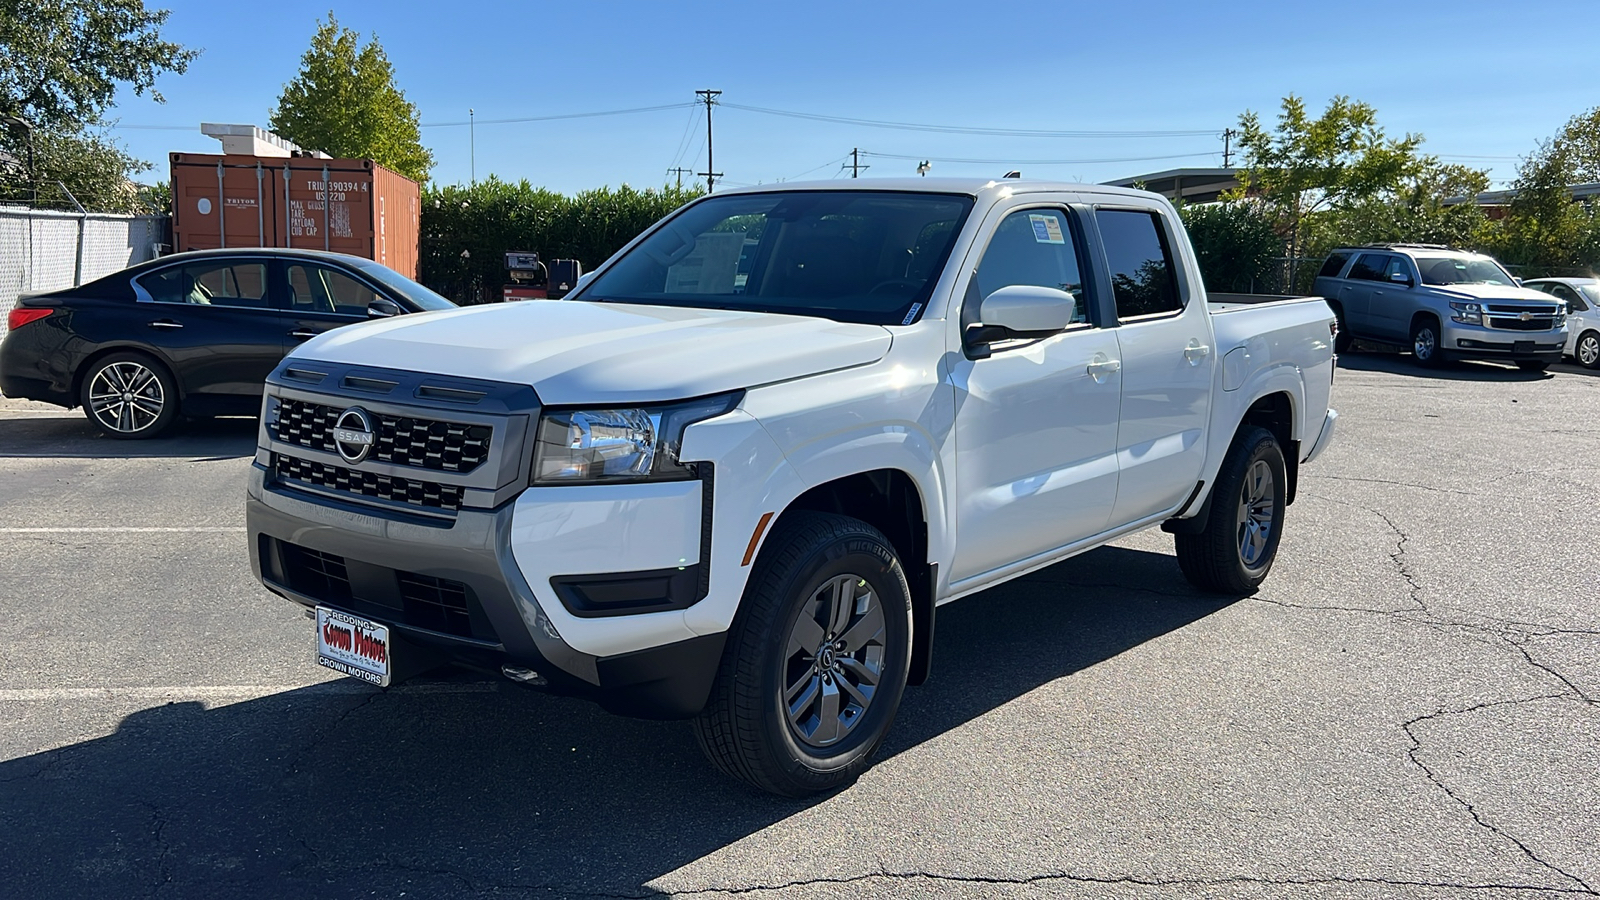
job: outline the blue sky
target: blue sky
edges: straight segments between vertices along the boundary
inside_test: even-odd
[[[720,89],[727,104],[714,112],[716,165],[730,184],[834,177],[849,150],[934,159],[933,174],[997,176],[1014,167],[1030,176],[1099,181],[1176,167],[1220,165],[1221,134],[1247,108],[1271,116],[1287,92],[1304,96],[1315,110],[1339,93],[1374,104],[1388,133],[1421,132],[1428,153],[1489,169],[1497,184],[1514,177],[1516,162],[1578,112],[1600,104],[1600,72],[1591,43],[1595,0],[1341,2],[1332,4],[1242,1],[1213,4],[1167,0],[1019,3],[499,2],[368,3],[282,0],[263,6],[200,0],[152,0],[172,10],[166,36],[204,52],[185,75],[160,79],[165,105],[127,94],[113,113],[123,126],[114,135],[161,174],[168,151],[215,152],[220,145],[198,133],[200,121],[266,124],[267,115],[330,4],[342,25],[380,38],[396,68],[399,85],[420,110],[424,142],[436,155],[435,181],[451,183],[494,174],[568,192],[625,182],[637,187],[663,184],[673,164],[704,170],[704,114],[692,108],[541,123],[477,125],[473,152],[467,126],[434,123],[520,118],[689,103],[698,88]],[[731,108],[731,104],[862,119],[984,128],[1127,132],[1200,131],[1183,136],[1048,138],[919,132],[789,118]],[[869,157],[867,176],[913,174],[914,160]],[[1017,160],[1069,160],[1051,166]]]

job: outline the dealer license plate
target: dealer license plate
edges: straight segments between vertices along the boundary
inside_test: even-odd
[[[1513,352],[1520,353],[1531,353],[1535,351],[1535,342],[1530,340],[1525,341],[1514,341],[1514,348]]]
[[[386,626],[319,606],[316,610],[317,664],[385,688],[390,684],[390,633]]]

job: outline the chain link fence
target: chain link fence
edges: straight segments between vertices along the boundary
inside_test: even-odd
[[[22,294],[61,289],[81,284],[154,257],[160,245],[168,241],[168,217],[69,213],[0,206],[0,338],[6,333],[5,317]]]

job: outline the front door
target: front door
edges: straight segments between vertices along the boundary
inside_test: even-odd
[[[1378,282],[1373,284],[1370,305],[1370,316],[1375,325],[1375,332],[1396,341],[1410,342],[1411,320],[1418,307],[1414,285],[1418,283],[1416,274],[1407,258],[1399,255],[1392,255],[1386,259]],[[1397,275],[1404,276],[1406,280],[1397,282],[1392,279]]]
[[[286,335],[290,349],[302,342],[325,331],[368,320],[368,304],[381,296],[363,280],[337,268],[297,259],[284,259],[288,329]]]
[[[1184,286],[1200,284],[1198,271],[1177,256],[1169,219],[1156,207],[1124,207],[1097,207],[1095,221],[1106,260],[1117,315],[1122,364],[1122,384],[1117,451],[1119,482],[1112,520],[1119,524],[1131,523],[1176,508],[1192,494],[1201,475],[1206,453],[1205,435],[1210,413],[1215,357],[1208,311],[1200,293]],[[1189,276],[1180,278],[1178,264],[1184,264]]]
[[[1097,534],[1105,528],[1116,496],[1117,474],[1115,455],[1121,381],[1117,335],[1103,325],[1086,283],[1081,224],[1066,205],[1040,205],[1017,204],[992,214],[992,232],[973,272],[962,285],[962,325],[977,322],[982,298],[1004,286],[1023,284],[1066,289],[1078,299],[1076,322],[1065,332],[1043,340],[995,345],[991,357],[972,360],[957,350],[950,375],[955,391],[954,483],[956,544],[950,580],[958,582]]]

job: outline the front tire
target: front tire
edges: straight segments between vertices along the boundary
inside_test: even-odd
[[[1424,319],[1413,326],[1411,337],[1413,355],[1419,365],[1429,368],[1438,368],[1444,363],[1438,324],[1430,319]]]
[[[702,750],[716,767],[762,791],[794,798],[845,787],[865,771],[892,723],[908,679],[911,644],[912,597],[900,562],[889,540],[873,526],[845,516],[805,511],[786,515],[767,540],[748,583],[706,708],[693,723]]]
[[[1194,586],[1209,592],[1239,596],[1254,594],[1272,567],[1280,540],[1287,497],[1286,467],[1282,451],[1273,434],[1262,427],[1246,426],[1236,438],[1220,470],[1204,530],[1195,534],[1175,534],[1175,546],[1181,571]]]
[[[1581,335],[1576,343],[1574,357],[1577,362],[1582,366],[1589,369],[1600,369],[1600,332],[1594,331],[1586,331]]]
[[[82,378],[79,400],[89,421],[103,434],[116,439],[146,439],[156,437],[168,430],[179,416],[179,398],[175,380],[162,364],[146,354],[135,352],[117,352],[95,361]]]

